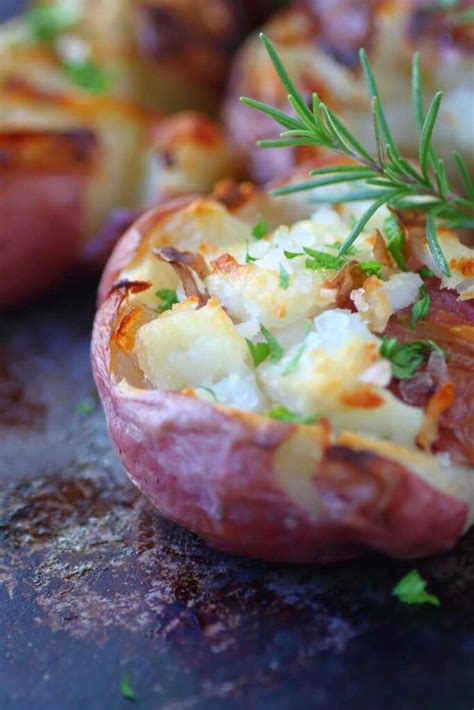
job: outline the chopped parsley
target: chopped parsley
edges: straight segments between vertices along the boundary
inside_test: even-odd
[[[284,376],[288,376],[294,373],[297,369],[302,356],[306,348],[306,343],[303,343],[287,365],[282,374]]]
[[[171,289],[162,289],[157,291],[155,295],[163,302],[156,309],[158,313],[163,313],[171,309],[173,305],[177,304],[178,302],[176,291]]]
[[[389,215],[384,222],[384,231],[387,237],[388,241],[387,247],[390,253],[400,270],[405,272],[409,271],[403,253],[403,249],[405,245],[405,234],[398,221],[394,215]]]
[[[399,379],[407,379],[411,378],[419,367],[428,359],[430,354],[435,351],[443,352],[435,342],[429,339],[422,339],[406,343],[401,343],[394,337],[390,338],[383,336],[380,354],[391,362],[393,376]]]
[[[274,364],[275,363],[279,362],[283,356],[284,352],[283,348],[274,336],[270,332],[266,327],[260,324],[260,330],[269,347],[269,352],[270,358]]]
[[[414,303],[411,310],[410,327],[411,330],[414,331],[418,322],[427,316],[430,308],[431,302],[431,296],[427,293],[426,286],[422,285],[419,289],[420,298]]]
[[[292,412],[283,406],[281,405],[274,406],[269,412],[267,416],[273,419],[280,421],[302,424],[307,424],[307,425],[316,423],[320,417],[319,415],[309,416],[305,417]]]
[[[254,366],[257,367],[269,357],[273,363],[279,362],[283,356],[284,352],[283,348],[277,340],[264,325],[260,324],[260,330],[266,342],[253,343],[250,339],[246,339],[247,344],[253,360]]]
[[[127,700],[134,701],[136,700],[136,694],[132,686],[130,677],[128,673],[124,673],[120,681],[120,691],[123,698]]]
[[[76,403],[74,407],[74,411],[83,414],[87,416],[91,415],[96,409],[96,402],[90,398],[86,398]]]
[[[261,239],[269,233],[269,227],[267,222],[260,214],[258,220],[252,230],[252,236],[257,240]]]
[[[72,28],[77,22],[77,15],[72,10],[65,7],[57,6],[34,7],[24,14],[24,18],[27,24],[32,37],[35,41],[49,44],[53,43],[61,33]]]
[[[343,243],[339,242],[335,242],[335,243],[325,245],[327,248],[332,249],[339,251]],[[345,254],[349,255],[348,256],[357,254],[356,253],[356,248],[352,246],[345,250]]]
[[[282,373],[283,376],[288,376],[294,373],[297,369],[299,365],[300,360],[306,349],[306,337],[312,329],[312,322],[309,318],[305,322],[305,337],[304,341],[293,357],[291,359],[286,367]]]
[[[270,353],[270,348],[267,342],[263,342],[253,343],[250,339],[246,339],[247,344],[252,357],[253,362],[256,369],[260,364],[266,360]]]
[[[418,274],[424,279],[429,279],[435,276],[435,274],[427,267],[423,266],[418,270]]]
[[[286,270],[283,265],[284,264],[280,264],[279,273],[279,287],[285,290],[288,289],[290,282],[290,275]]]
[[[361,262],[357,265],[369,276],[374,275],[381,279],[382,275],[381,271],[382,269],[382,264],[379,262],[374,260],[374,261]]]
[[[300,256],[304,256],[305,255],[301,252],[296,252],[286,251],[285,249],[284,253],[285,257],[290,260],[296,258]]]
[[[393,596],[397,597],[402,602],[408,604],[431,604],[439,607],[441,603],[438,597],[426,591],[427,583],[415,568],[402,578],[394,588],[392,592]]]
[[[305,267],[312,270],[318,270],[324,268],[338,270],[344,266],[347,262],[346,258],[332,255],[325,252],[314,250],[306,247],[302,250],[311,258],[305,260]]]
[[[302,252],[296,252],[284,251],[284,254],[287,259],[292,259],[306,255],[310,258],[305,259],[305,267],[314,271],[322,269],[327,269],[338,270],[345,266],[348,262],[347,258],[343,256],[336,256],[320,251],[305,247]],[[381,279],[382,264],[374,259],[373,261],[359,262],[358,264],[363,271],[368,275],[375,275]],[[337,245],[328,245],[330,248]]]
[[[99,66],[89,59],[78,62],[68,62],[64,64],[64,70],[67,77],[71,83],[93,94],[102,94],[107,92],[109,88],[109,82],[104,72]]]
[[[254,263],[257,259],[256,257],[252,257],[249,252],[249,245],[248,241],[246,241],[246,245],[245,262],[248,264]]]

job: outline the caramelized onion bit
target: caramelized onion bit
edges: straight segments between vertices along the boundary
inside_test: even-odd
[[[118,291],[123,291],[124,298],[128,293],[136,294],[144,291],[148,289],[152,286],[152,283],[148,281],[131,281],[127,279],[122,279],[114,283],[110,291],[110,295],[111,294]]]
[[[336,304],[338,308],[343,308],[350,304],[350,295],[353,290],[361,288],[366,278],[366,275],[357,261],[352,260],[343,266],[332,279],[327,282],[326,287],[331,289],[335,289],[337,293],[336,298]]]
[[[203,307],[209,299],[209,295],[200,282],[209,274],[208,268],[202,256],[197,253],[180,251],[172,247],[158,248],[152,251],[160,260],[171,265],[181,281],[186,297],[196,296],[199,300],[199,307]]]

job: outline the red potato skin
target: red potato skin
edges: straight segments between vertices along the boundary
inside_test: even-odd
[[[77,257],[84,237],[83,222],[85,195],[89,172],[94,162],[95,144],[92,136],[82,131],[59,134],[23,132],[2,135],[0,139],[0,308],[8,307],[35,296],[56,283]]]
[[[315,469],[312,484],[317,492],[318,510],[309,511],[292,500],[278,481],[275,458],[278,450],[295,431],[296,425],[217,408],[177,392],[152,389],[134,389],[124,394],[111,367],[111,339],[117,325],[122,295],[118,289],[107,295],[112,277],[137,250],[141,234],[164,217],[162,208],[151,212],[121,239],[106,271],[101,289],[102,303],[96,316],[92,344],[92,361],[94,376],[104,408],[111,438],[131,479],[164,516],[194,531],[215,547],[233,553],[286,562],[322,562],[353,557],[367,548],[398,557],[412,558],[441,552],[452,547],[464,532],[469,506],[429,485],[403,465],[376,454],[339,445],[327,445]]]

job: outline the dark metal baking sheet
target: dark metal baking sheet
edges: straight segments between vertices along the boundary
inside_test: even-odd
[[[93,315],[93,285],[75,284],[45,301],[30,304],[0,320],[0,709],[126,708],[119,689],[122,674],[128,673],[137,695],[137,708],[313,708],[362,710],[471,709],[474,705],[474,536],[470,534],[454,553],[416,563],[442,601],[442,608],[403,607],[390,595],[394,583],[414,565],[374,557],[325,567],[270,565],[213,552],[193,535],[164,521],[130,485],[108,443],[102,412],[95,399],[88,358],[90,328]],[[84,399],[95,411],[84,411]]]

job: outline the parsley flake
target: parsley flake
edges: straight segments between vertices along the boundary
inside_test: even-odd
[[[348,263],[348,259],[343,256],[336,256],[320,251],[305,247],[301,253],[284,251],[285,257],[290,260],[301,256],[305,254],[309,257],[305,261],[305,267],[314,271],[326,268],[334,270],[339,270]],[[368,275],[374,275],[380,278],[382,277],[382,264],[375,260],[364,262],[358,262],[359,267]],[[326,245],[330,248],[339,248],[340,245]],[[351,253],[355,253],[355,249],[351,248]]]
[[[100,67],[89,59],[78,62],[69,62],[64,64],[64,70],[67,77],[71,83],[93,94],[101,94],[106,93],[109,87],[109,83],[106,76]]]
[[[294,373],[297,369],[302,356],[306,348],[306,343],[303,343],[295,354],[291,359],[286,367],[282,373],[283,376],[288,376]]]
[[[257,261],[257,259],[256,257],[252,257],[249,252],[249,244],[247,240],[246,242],[246,246],[245,261],[248,265]]]
[[[373,275],[379,277],[377,278],[382,278],[382,265],[380,262],[373,260],[375,261],[360,262],[359,265],[362,270],[369,276]]]
[[[310,425],[316,423],[320,417],[319,415],[309,416],[302,416],[290,411],[282,405],[277,405],[270,410],[267,416],[275,420],[293,423]]]
[[[136,694],[132,686],[130,677],[128,673],[124,673],[120,681],[120,691],[123,698],[127,700],[134,701],[136,700]]]
[[[96,403],[90,398],[86,398],[76,403],[73,409],[76,412],[89,416],[96,410]]]
[[[158,313],[163,313],[171,309],[173,305],[177,304],[178,302],[176,291],[171,289],[162,289],[157,291],[155,295],[163,302],[156,309]]]
[[[305,247],[303,250],[311,259],[306,259],[305,264],[306,268],[313,270],[317,270],[325,268],[338,270],[344,266],[347,261],[344,257],[335,256],[331,254],[327,254],[326,252],[319,251]]]
[[[388,241],[387,247],[390,253],[400,270],[406,272],[409,270],[406,264],[405,258],[403,254],[403,250],[405,245],[405,237],[404,232],[395,216],[392,214],[385,219],[384,226],[384,231],[387,237]]]
[[[427,267],[423,266],[418,270],[418,274],[424,279],[429,279],[435,276],[435,274]]]
[[[277,340],[266,327],[260,324],[260,330],[268,345],[270,358],[273,363],[279,362],[283,356],[284,352],[283,348]]]
[[[296,252],[286,251],[285,249],[284,253],[285,257],[290,260],[305,255],[301,252]]]
[[[78,19],[76,14],[70,9],[59,6],[47,6],[33,8],[29,10],[24,14],[24,18],[27,24],[32,37],[35,41],[44,43],[51,44],[57,39],[58,35],[74,26]]]
[[[260,214],[258,220],[252,230],[252,236],[257,240],[261,239],[269,233],[269,227],[267,222]]]
[[[383,336],[380,354],[391,362],[393,376],[399,379],[407,379],[411,378],[419,367],[428,359],[430,354],[434,351],[443,352],[435,342],[429,339],[422,339],[406,343],[401,343],[394,337],[390,338]]]
[[[339,251],[343,243],[339,242],[333,242],[335,243],[325,245],[327,248],[332,249]],[[357,251],[355,247],[352,246],[345,250],[345,254],[350,255],[355,255]]]
[[[414,569],[404,576],[393,589],[392,595],[396,597],[402,602],[408,604],[430,604],[439,607],[441,603],[438,597],[426,591],[427,584],[416,569]]]
[[[263,362],[267,359],[270,353],[270,348],[267,342],[263,342],[253,343],[250,339],[246,339],[247,344],[252,357],[253,363],[256,368]]]
[[[280,264],[279,275],[279,284],[280,288],[284,290],[288,289],[290,282],[290,275],[286,270],[282,264]]]
[[[430,308],[431,302],[431,298],[426,289],[426,285],[422,285],[419,289],[420,298],[414,303],[411,310],[410,327],[411,330],[414,331],[418,322],[427,316]]]

